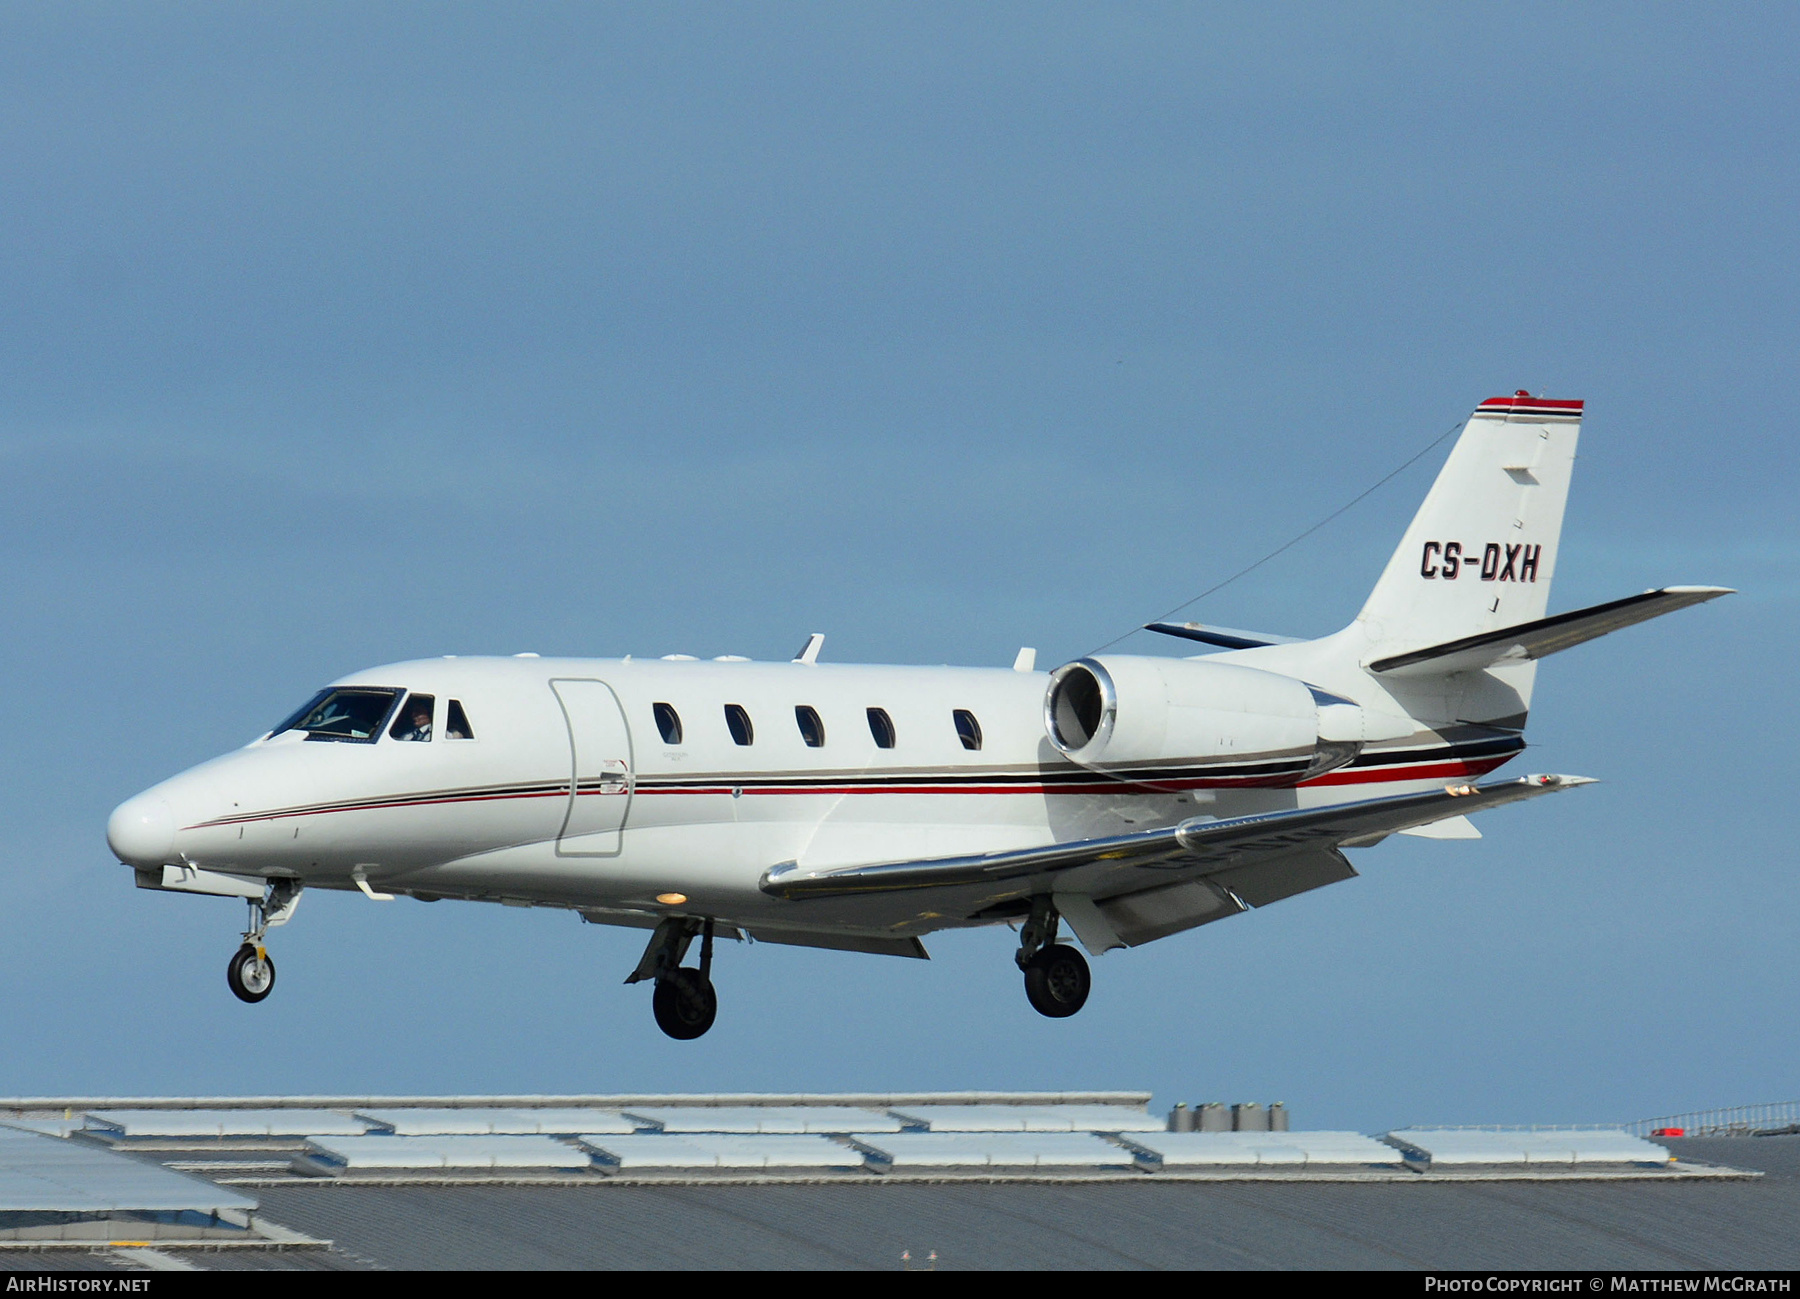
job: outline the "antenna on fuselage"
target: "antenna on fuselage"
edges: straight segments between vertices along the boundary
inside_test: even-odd
[[[792,660],[792,662],[811,665],[816,663],[825,638],[823,633],[812,633],[805,644]]]

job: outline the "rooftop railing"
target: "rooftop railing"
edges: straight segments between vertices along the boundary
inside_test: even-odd
[[[1647,1136],[1659,1131],[1679,1130],[1687,1137],[1739,1136],[1793,1132],[1800,1132],[1800,1100],[1704,1110],[1640,1120],[1623,1126],[1626,1130],[1637,1136]]]

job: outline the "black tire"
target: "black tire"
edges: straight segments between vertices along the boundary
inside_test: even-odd
[[[1062,1018],[1075,1015],[1085,1003],[1091,988],[1091,974],[1085,958],[1072,946],[1057,944],[1042,949],[1024,967],[1025,992],[1033,1008],[1047,1017]]]
[[[276,975],[274,961],[266,954],[259,960],[254,946],[245,943],[234,955],[228,964],[227,979],[232,992],[242,1001],[253,1004],[263,1001],[272,991]]]
[[[666,1035],[677,1040],[692,1040],[704,1035],[713,1025],[717,1011],[717,998],[712,984],[695,969],[683,968],[675,971],[671,977],[657,981],[653,996],[653,1010],[657,1024]]]

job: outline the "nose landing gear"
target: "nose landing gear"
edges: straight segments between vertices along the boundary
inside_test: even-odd
[[[276,975],[274,961],[266,954],[265,939],[267,930],[287,923],[297,906],[304,886],[299,880],[275,879],[270,882],[262,899],[247,899],[251,921],[243,936],[244,941],[227,965],[227,983],[234,995],[244,1002],[254,1004],[263,1001],[272,991]]]
[[[654,932],[638,965],[626,982],[631,984],[649,978],[655,979],[652,1007],[657,1024],[666,1035],[677,1040],[693,1040],[705,1034],[715,1022],[718,1001],[710,977],[715,922],[684,917],[663,920]],[[697,931],[703,935],[699,968],[684,967],[680,964]]]
[[[272,990],[276,976],[275,965],[264,949],[246,942],[234,955],[228,964],[227,979],[232,992],[243,1002],[255,1004],[266,998]]]
[[[1091,973],[1087,962],[1077,948],[1056,941],[1059,918],[1050,897],[1041,895],[1033,899],[1030,914],[1020,933],[1021,945],[1015,959],[1024,974],[1025,991],[1029,1002],[1040,1014],[1054,1018],[1071,1017],[1083,1007],[1091,989]]]

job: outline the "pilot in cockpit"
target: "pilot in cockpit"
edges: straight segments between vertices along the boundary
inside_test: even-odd
[[[426,742],[432,739],[434,697],[414,695],[407,702],[400,717],[396,721],[390,733],[395,740]]]

